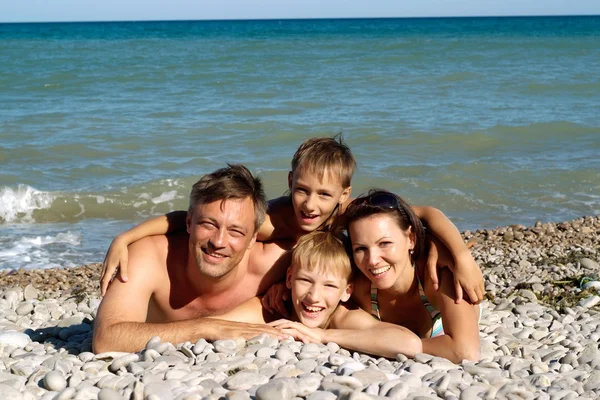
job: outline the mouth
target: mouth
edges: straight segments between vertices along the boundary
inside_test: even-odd
[[[303,222],[308,223],[310,223],[315,221],[318,219],[319,215],[315,214],[309,214],[302,211],[300,211],[300,215]]]
[[[391,267],[390,265],[386,265],[386,266],[375,268],[370,270],[370,273],[375,277],[380,277],[391,269]]]
[[[210,251],[206,248],[202,248],[202,253],[209,257],[207,258],[211,261],[219,262],[221,260],[228,258],[227,254],[223,254],[218,252]]]
[[[317,318],[321,312],[326,308],[312,305],[304,304],[306,303],[301,303],[303,313],[302,313],[305,317],[310,318]]]

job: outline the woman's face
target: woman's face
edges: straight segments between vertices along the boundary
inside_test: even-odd
[[[357,266],[366,277],[379,289],[387,289],[393,286],[403,275],[407,268],[412,269],[409,252],[415,246],[410,229],[406,231],[402,230],[393,217],[386,214],[377,214],[354,221],[348,227],[352,245],[353,258]]]

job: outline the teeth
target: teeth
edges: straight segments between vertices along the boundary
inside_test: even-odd
[[[208,253],[211,257],[220,258],[225,258],[225,256],[217,253]]]
[[[312,214],[308,214],[304,212],[302,212],[302,215],[307,218],[316,218],[317,216],[318,215]]]
[[[303,303],[304,308],[309,311],[312,312],[318,312],[323,310],[324,308],[322,307],[308,306],[304,304]]]
[[[389,266],[381,267],[376,269],[372,269],[371,272],[374,275],[379,275],[384,273],[388,271],[391,267],[391,266],[387,265]]]

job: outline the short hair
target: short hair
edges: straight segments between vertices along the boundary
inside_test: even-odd
[[[300,145],[293,157],[291,165],[292,173],[301,170],[314,174],[321,180],[326,172],[331,176],[339,179],[343,187],[346,188],[351,186],[351,180],[356,167],[356,162],[349,147],[345,144],[341,133],[332,137],[321,137],[308,139]]]
[[[190,195],[188,212],[192,213],[193,209],[199,204],[206,204],[221,200],[250,198],[254,204],[255,221],[254,232],[256,232],[264,222],[267,206],[267,202],[262,183],[259,177],[255,177],[246,167],[240,164],[227,164],[227,167],[222,168],[204,176],[197,182],[193,186]]]
[[[353,268],[342,238],[331,232],[327,231],[314,231],[301,237],[295,246],[292,251],[291,268],[301,267],[313,270],[318,267],[321,272],[333,272],[346,279],[349,283],[353,277]]]
[[[414,248],[411,257],[411,263],[423,256],[425,244],[425,231],[422,222],[416,215],[408,203],[399,196],[391,192],[379,189],[372,189],[365,195],[360,195],[348,205],[342,219],[351,241],[349,227],[352,222],[375,215],[390,215],[401,229],[406,232],[410,227],[414,235]],[[385,195],[396,197],[397,203],[397,207],[384,207],[372,204],[367,200],[371,197]]]

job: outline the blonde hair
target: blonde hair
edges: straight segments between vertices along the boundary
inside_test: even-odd
[[[346,251],[343,241],[332,232],[322,231],[314,231],[301,237],[292,252],[291,268],[303,267],[311,271],[318,267],[322,273],[332,272],[336,274],[350,282],[353,276],[353,270],[350,259]]]
[[[344,143],[342,135],[338,134],[333,137],[326,137],[312,138],[307,140],[300,145],[293,157],[291,165],[292,173],[301,170],[317,176],[319,180],[323,179],[326,172],[329,176],[337,178],[341,183],[343,188],[347,188],[351,186],[351,180],[356,167],[356,162],[348,146]]]

